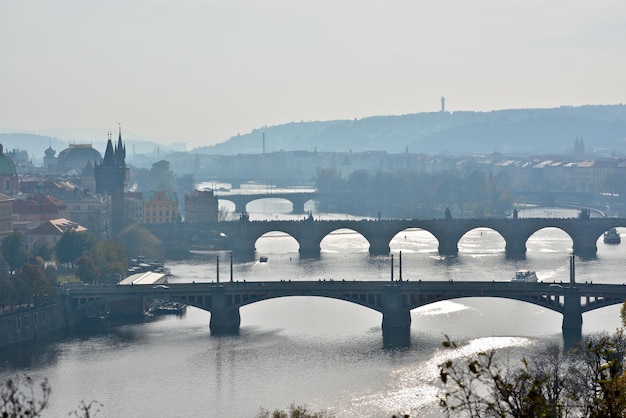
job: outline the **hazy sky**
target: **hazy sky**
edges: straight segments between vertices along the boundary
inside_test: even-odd
[[[224,141],[231,136],[257,128],[295,121],[327,120],[439,110],[441,97],[445,95],[447,111],[626,103],[626,1],[622,0],[315,0],[216,0],[0,0],[0,130],[38,131],[56,128],[93,128],[101,131],[104,139],[108,130],[117,130],[117,124],[136,138],[151,139],[164,143],[186,142],[189,148]]]

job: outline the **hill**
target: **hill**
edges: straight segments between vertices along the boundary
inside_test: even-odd
[[[626,105],[575,106],[566,106],[549,109],[514,109],[485,112],[444,112],[411,114],[396,116],[377,116],[360,119],[290,123],[256,129],[248,134],[235,136],[222,143],[211,146],[197,148],[192,151],[198,153],[229,155],[236,154],[255,154],[263,152],[263,135],[265,135],[265,152],[292,151],[346,152],[383,151],[394,153],[404,152],[407,148],[412,153],[488,153],[496,151],[513,154],[558,153],[572,148],[576,138],[582,138],[589,152],[626,154]]]

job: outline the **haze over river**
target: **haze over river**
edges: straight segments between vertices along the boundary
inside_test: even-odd
[[[531,348],[561,340],[561,315],[535,305],[503,299],[460,299],[432,304],[412,311],[411,346],[391,349],[383,345],[380,313],[346,302],[317,298],[291,297],[260,302],[241,308],[241,330],[238,336],[213,337],[208,330],[210,313],[189,307],[184,317],[168,316],[149,322],[116,327],[104,332],[68,336],[0,352],[0,381],[21,372],[50,381],[53,391],[48,416],[66,416],[83,400],[103,403],[99,417],[253,417],[261,409],[287,408],[291,403],[305,404],[314,410],[327,409],[340,417],[388,417],[399,411],[417,417],[437,417],[438,364],[449,358],[496,347],[515,360]],[[407,230],[397,235],[390,245],[395,258],[395,279],[399,277],[398,254],[402,251],[402,275],[404,280],[509,280],[517,269],[535,269],[541,281],[569,281],[569,257],[573,242],[564,232],[552,229],[539,231],[530,238],[526,260],[518,261],[505,260],[504,241],[494,230],[478,229],[467,233],[459,244],[459,257],[440,257],[435,238],[423,230]],[[281,233],[272,233],[258,240],[255,260],[234,263],[233,280],[390,280],[390,257],[371,257],[365,239],[352,231],[341,230],[324,239],[320,259],[300,259],[295,240]],[[599,240],[597,260],[577,260],[577,282],[624,283],[625,246],[608,246]],[[215,254],[198,253],[192,261],[166,263],[174,275],[169,282],[213,281],[216,277]],[[583,335],[600,331],[613,332],[619,325],[620,305],[583,314]],[[286,201],[256,201],[247,206],[251,219],[287,219],[292,206]],[[520,217],[576,216],[576,211],[553,209],[520,210]],[[228,253],[220,253],[220,280],[229,280]],[[446,333],[462,347],[457,353],[443,349],[441,345]],[[343,214],[313,214],[317,219],[346,218]],[[259,256],[269,257],[266,263],[259,262]]]

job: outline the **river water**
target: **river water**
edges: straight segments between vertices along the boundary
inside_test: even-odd
[[[396,412],[409,413],[415,417],[439,417],[436,397],[440,390],[437,366],[447,358],[463,356],[493,347],[515,360],[534,347],[554,342],[561,343],[561,315],[527,303],[498,299],[461,299],[437,303],[413,310],[410,347],[388,348],[382,343],[381,314],[350,303],[320,298],[292,297],[255,303],[241,309],[241,329],[238,336],[211,337],[208,326],[210,314],[190,307],[182,317],[170,316],[143,323],[122,325],[103,332],[70,335],[0,352],[0,380],[23,372],[38,379],[48,377],[53,390],[48,416],[65,416],[83,400],[101,402],[99,417],[253,417],[263,409],[287,408],[291,404],[305,404],[313,410],[325,409],[341,417],[389,417]],[[439,257],[436,241],[429,233],[419,230],[402,231],[390,244],[395,260],[395,279],[400,275],[398,259],[402,251],[402,277],[411,280],[509,280],[517,269],[535,269],[541,281],[569,281],[569,258],[572,242],[563,231],[548,229],[537,232],[529,241],[526,260],[514,261],[505,259],[504,240],[492,230],[476,229],[463,236],[457,257]],[[233,263],[233,280],[389,280],[391,271],[390,257],[370,257],[366,241],[354,232],[341,230],[324,239],[320,259],[300,259],[295,240],[280,233],[271,233],[257,241],[256,260]],[[576,261],[577,282],[623,283],[621,273],[626,257],[623,246],[608,246],[599,241],[597,259]],[[173,274],[171,282],[216,280],[216,253],[197,253],[191,261],[167,263]],[[583,334],[615,330],[619,325],[619,305],[584,314]],[[282,201],[258,201],[247,206],[252,219],[289,218],[290,204]],[[576,216],[574,211],[537,209],[520,212],[520,216]],[[230,273],[227,253],[220,253],[220,278],[227,281]],[[442,348],[441,343],[447,334],[463,348],[453,353]],[[345,215],[313,214],[324,220]],[[258,262],[260,256],[267,256],[267,262]]]

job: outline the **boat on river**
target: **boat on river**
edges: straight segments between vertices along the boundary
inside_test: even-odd
[[[609,244],[619,244],[621,243],[621,239],[620,234],[616,229],[617,228],[612,228],[610,229],[604,233],[603,239],[604,243]]]
[[[520,270],[515,273],[515,275],[511,281],[514,282],[537,282],[538,278],[535,271],[527,270]]]
[[[187,305],[180,303],[176,302],[164,301],[156,301],[152,307],[148,312],[154,315],[184,315]]]

